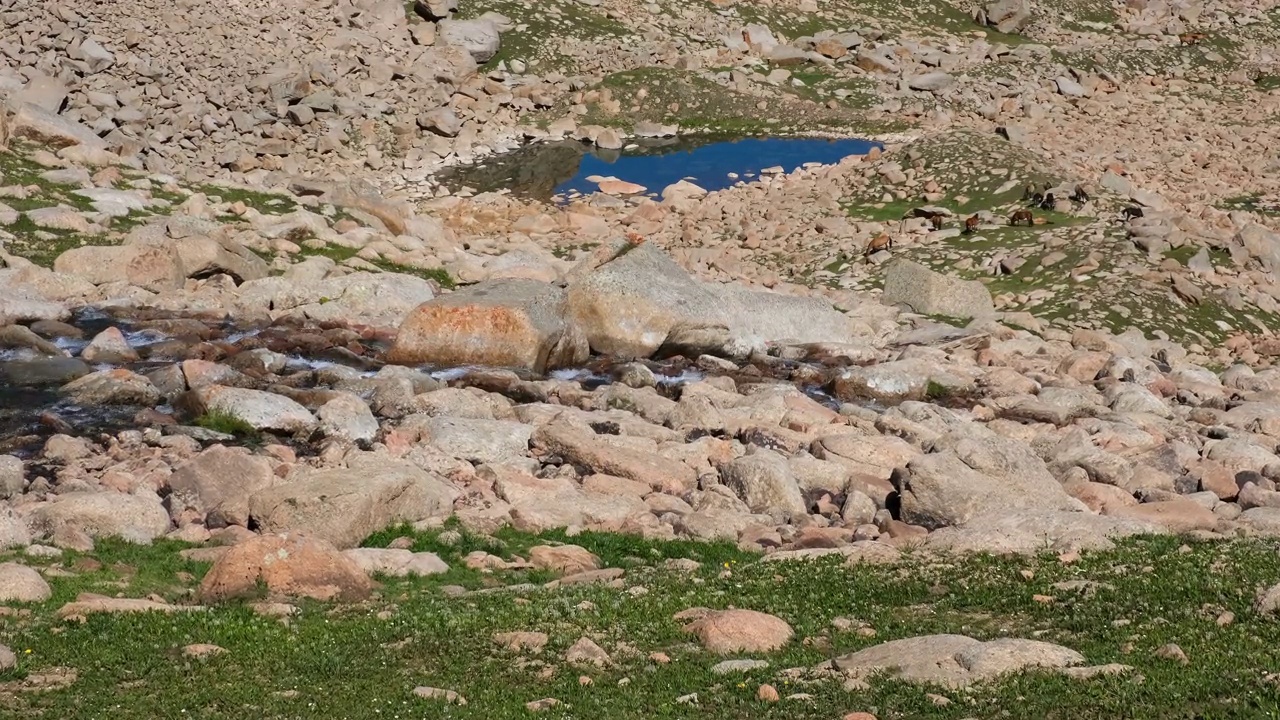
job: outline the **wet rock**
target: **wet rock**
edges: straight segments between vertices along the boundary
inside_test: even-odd
[[[573,324],[565,320],[565,292],[555,286],[528,280],[513,279],[487,282],[446,295],[421,305],[410,314],[401,325],[394,345],[388,353],[388,361],[401,364],[429,363],[446,366],[472,364],[529,369],[538,372],[580,364],[585,361],[588,351],[585,339]]]
[[[0,455],[0,499],[5,499],[20,495],[25,486],[25,466],[21,459],[12,455]]]
[[[153,406],[161,401],[162,395],[152,382],[145,377],[124,369],[110,369],[96,372],[86,375],[64,385],[59,389],[59,393],[78,404],[87,406],[108,405],[130,405]]]
[[[711,612],[684,627],[685,631],[696,634],[703,646],[709,651],[720,654],[771,652],[784,646],[794,635],[792,628],[783,620],[775,616],[751,610],[726,610],[717,612]]]
[[[52,357],[29,360],[20,360],[0,363],[0,381],[7,385],[23,387],[44,386],[60,386],[89,374],[92,370],[88,364],[78,358]]]
[[[277,479],[270,464],[265,458],[252,455],[244,448],[231,448],[215,445],[176,469],[169,479],[170,494],[167,500],[170,514],[176,522],[187,516],[193,515],[201,520],[207,527],[214,528],[230,525],[246,527],[249,520],[249,499],[251,495],[272,485]]]
[[[63,351],[54,343],[48,341],[38,335],[29,328],[21,325],[7,325],[0,328],[0,348],[31,349],[48,356],[59,357],[64,355]]]
[[[310,598],[325,601],[335,600],[358,601],[367,598],[372,590],[372,584],[364,572],[352,561],[325,540],[296,534],[268,534],[234,545],[215,561],[199,587],[199,597],[205,602],[219,602],[233,599],[258,597],[262,586],[273,598]]]
[[[138,361],[139,355],[129,344],[122,332],[118,328],[110,327],[98,334],[81,353],[81,358],[88,363],[120,364]]]
[[[370,535],[400,522],[415,522],[448,514],[459,492],[446,481],[409,463],[372,455],[352,458],[347,468],[324,469],[298,468],[283,481],[252,495],[249,500],[250,516],[265,532],[301,532],[330,542],[340,548],[354,547]]]
[[[308,432],[317,426],[316,418],[300,404],[284,396],[258,390],[212,385],[192,390],[184,402],[190,404],[194,415],[207,413],[226,415],[237,419],[258,430],[272,430],[286,432]]]
[[[46,537],[63,527],[73,528],[93,538],[117,537],[133,542],[147,543],[167,533],[170,528],[170,518],[158,496],[151,492],[139,491],[135,494],[84,491],[67,493],[35,508],[29,518],[32,529]]]
[[[1011,638],[1005,638],[984,642],[960,635],[933,635],[902,639],[881,644],[834,659],[830,665],[850,677],[861,679],[886,671],[892,677],[907,682],[957,688],[1015,673],[1031,668],[1060,669],[1082,664],[1086,661],[1079,653],[1064,647],[1044,642]]]
[[[908,260],[900,259],[893,262],[886,271],[882,301],[888,304],[903,304],[920,314],[968,318],[989,316],[995,311],[990,292],[980,282],[963,280],[935,272],[920,264]]]
[[[833,379],[830,385],[831,392],[844,401],[869,398],[885,402],[899,402],[903,400],[926,400],[931,389],[942,388],[944,392],[957,392],[973,385],[968,378],[952,374],[932,361],[911,358],[846,369]]]
[[[16,563],[6,562],[0,564],[0,603],[18,602],[29,603],[43,602],[52,596],[51,588],[41,575],[35,569]]]

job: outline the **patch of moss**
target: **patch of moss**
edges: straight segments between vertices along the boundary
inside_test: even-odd
[[[196,191],[203,193],[215,202],[235,203],[241,202],[263,214],[270,215],[283,215],[295,211],[298,207],[297,202],[291,197],[284,195],[241,188],[234,188],[211,184],[204,184],[195,188]]]
[[[403,265],[378,258],[366,262],[386,272],[396,273],[416,276],[426,280],[433,281],[440,287],[444,289],[454,289],[457,284],[444,268],[420,268]],[[358,249],[329,244],[319,248],[305,247],[300,254],[305,257],[317,256],[329,258],[340,264],[357,257],[359,253]]]
[[[242,439],[256,437],[259,433],[252,425],[234,414],[220,411],[210,411],[195,419],[193,424],[199,427],[237,437]]]

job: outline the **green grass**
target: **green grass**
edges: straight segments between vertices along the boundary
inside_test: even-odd
[[[283,215],[292,212],[298,208],[296,201],[289,196],[240,188],[235,188],[209,184],[196,187],[195,191],[205,194],[212,202],[234,203],[241,202],[263,214],[270,215]]]
[[[899,566],[845,567],[832,558],[808,563],[759,563],[731,546],[660,542],[588,533],[570,539],[626,571],[623,589],[597,585],[501,591],[500,587],[549,577],[527,571],[484,574],[459,568],[461,557],[475,549],[511,557],[535,544],[564,538],[559,533],[540,537],[507,531],[486,539],[449,529],[422,534],[397,529],[378,534],[372,545],[409,533],[416,548],[437,550],[455,569],[446,575],[419,579],[384,578],[375,600],[345,607],[306,602],[288,623],[259,617],[239,604],[174,615],[93,615],[83,624],[54,620],[52,611],[81,591],[140,597],[150,593],[184,603],[208,566],[179,559],[180,543],[162,541],[144,548],[103,540],[89,557],[71,553],[49,563],[64,571],[50,577],[55,598],[29,607],[31,615],[0,615],[0,638],[19,653],[19,667],[0,678],[12,684],[59,666],[75,669],[77,680],[68,688],[0,695],[6,717],[112,718],[479,718],[501,720],[531,717],[523,704],[549,696],[564,704],[541,716],[557,718],[706,718],[714,720],[835,718],[852,711],[873,711],[881,720],[987,718],[1069,720],[1270,717],[1280,711],[1280,698],[1271,675],[1280,661],[1280,622],[1253,612],[1255,592],[1280,580],[1280,555],[1273,541],[1192,542],[1181,552],[1175,538],[1137,539],[1066,565],[1050,554],[1033,558],[908,558]],[[1023,636],[1062,644],[1081,652],[1090,664],[1124,663],[1135,673],[1082,681],[1032,671],[960,692],[877,679],[868,690],[845,691],[840,683],[782,671],[815,666],[841,654],[893,639],[945,631],[986,639]],[[671,615],[694,606],[750,608],[774,614],[791,623],[798,637],[778,652],[734,656],[766,658],[771,666],[739,676],[714,676],[709,668],[721,659],[698,648]],[[612,655],[613,668],[575,668],[563,661],[564,650],[586,635]],[[502,650],[491,641],[494,632],[546,632],[550,641],[539,656]],[[410,691],[420,685],[458,690],[469,702],[463,707],[416,699]],[[809,698],[766,705],[755,698],[761,682]],[[180,648],[193,643],[214,643],[228,652],[201,662],[183,657]],[[1165,643],[1177,643],[1192,661],[1186,666],[1154,656]],[[688,575],[663,567],[667,557],[693,557],[703,565]],[[832,626],[838,617],[874,631],[874,638]],[[460,584],[492,591],[450,597],[441,588]],[[1063,581],[1094,583],[1091,591],[1054,588]],[[1235,614],[1235,622],[1220,628],[1214,621],[1225,610]],[[697,706],[675,704],[676,697],[697,692]],[[668,665],[648,660],[653,651],[670,656]],[[930,692],[951,698],[948,705],[934,704]]]
[[[0,150],[0,185],[11,186],[39,186],[40,191],[31,197],[25,198],[0,197],[0,202],[16,210],[23,211],[54,206],[61,204],[70,206],[80,210],[93,209],[90,200],[73,192],[80,187],[74,185],[50,182],[41,178],[42,174],[54,168],[46,168],[39,165],[28,157],[36,148],[27,142],[15,141],[8,150]]]
[[[372,260],[364,261],[384,271],[412,275],[436,282],[441,288],[450,289],[456,287],[456,282],[444,268],[420,268],[399,264],[379,258]],[[303,247],[302,257],[315,256],[327,257],[340,264],[357,257],[360,250],[336,245],[326,245],[320,248]]]
[[[966,8],[946,1],[907,0],[900,2],[885,0],[835,0],[820,4],[822,14],[805,13],[783,5],[768,6],[754,2],[741,2],[731,7],[730,13],[740,19],[742,25],[756,23],[764,25],[783,37],[791,39],[803,36],[811,36],[823,30],[843,30],[864,25],[873,20],[878,27],[887,27],[893,31],[935,36],[945,33],[965,33],[977,29]]]
[[[210,411],[195,419],[194,425],[213,431],[236,436],[240,438],[250,438],[258,436],[258,432],[251,424],[234,414],[218,411]]]
[[[560,43],[568,39],[582,41],[603,41],[622,38],[631,34],[627,27],[597,11],[574,2],[541,2],[532,10],[518,0],[460,0],[458,8],[458,18],[474,18],[489,12],[498,12],[516,23],[516,28],[502,34],[499,52],[484,65],[485,69],[496,68],[500,63],[518,60],[528,63],[532,70],[540,72],[573,70],[574,59],[560,48]]]
[[[1242,210],[1271,216],[1280,215],[1280,203],[1259,193],[1232,197],[1222,201],[1219,206],[1222,210]]]
[[[23,215],[15,224],[3,228],[16,237],[5,246],[6,251],[16,256],[22,257],[42,267],[52,268],[57,257],[68,250],[86,245],[113,245],[119,243],[102,236],[87,236],[69,231],[38,228]]]
[[[684,131],[731,137],[824,130],[852,134],[872,134],[900,128],[864,118],[860,110],[870,104],[866,81],[831,79],[830,91],[844,87],[852,93],[835,110],[813,100],[817,97],[812,89],[807,97],[788,84],[772,97],[762,98],[725,87],[696,73],[665,68],[647,67],[615,73],[606,77],[594,90],[606,90],[620,103],[621,112],[605,113],[598,104],[591,105],[579,124],[595,124],[628,128],[641,120],[679,125]]]

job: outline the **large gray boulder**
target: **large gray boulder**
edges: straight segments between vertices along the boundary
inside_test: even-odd
[[[501,44],[500,32],[496,23],[488,19],[481,18],[470,20],[445,19],[438,23],[438,41],[462,48],[469,52],[476,62],[482,64],[487,62],[499,51]]]
[[[269,462],[264,458],[251,455],[246,449],[214,445],[175,470],[169,480],[170,494],[167,500],[170,514],[176,521],[185,516],[200,520],[208,527],[220,527],[230,525],[247,526],[249,517],[249,499],[251,495],[272,485],[277,479]]]
[[[1019,32],[1029,25],[1033,18],[1032,6],[1028,0],[998,0],[987,5],[985,9],[985,15],[988,24],[995,27],[999,32],[1010,34]]]
[[[1025,444],[999,435],[977,424],[965,424],[938,438],[932,445],[932,452],[916,457],[902,470],[895,472],[892,481],[900,496],[902,520],[932,529],[962,524],[978,516],[990,513],[1032,510],[1045,511],[1083,511],[1083,504],[1069,496],[1038,456]]]
[[[126,244],[118,246],[87,246],[70,249],[55,259],[55,271],[82,278],[96,285],[123,281],[156,292],[181,288],[187,278],[211,276],[220,273],[229,275],[241,282],[264,278],[268,273],[268,267],[261,258],[234,242],[197,236],[175,239],[137,235]]]
[[[784,521],[796,519],[806,514],[807,507],[787,460],[777,453],[767,450],[759,450],[753,453],[731,461],[722,469],[722,479],[725,485],[735,490],[753,512],[772,516]]]
[[[138,244],[123,246],[86,246],[69,249],[54,260],[54,272],[78,277],[97,285],[122,282],[156,292],[175,289],[181,287],[186,277],[178,257],[172,252],[163,246]]]
[[[424,420],[418,427],[422,428],[427,436],[423,439],[449,456],[477,464],[512,464],[528,456],[529,445],[533,429],[531,425],[513,421],[449,417],[431,417]]]
[[[386,327],[398,325],[415,308],[435,297],[432,285],[425,279],[408,274],[358,272],[316,281],[279,277],[269,277],[244,283],[240,288],[236,305],[241,312],[265,312],[275,318],[293,317],[322,322],[334,321]]]
[[[1077,652],[1065,647],[1045,642],[1013,638],[1001,638],[985,642],[962,635],[931,635],[900,639],[883,643],[836,658],[830,662],[831,667],[859,680],[883,673],[893,678],[908,682],[958,688],[1033,668],[1060,669],[1083,664],[1086,659]]]
[[[771,343],[853,342],[859,335],[855,323],[824,300],[750,290],[739,286],[707,284],[697,281],[652,243],[643,243],[625,250],[593,270],[572,273],[567,296],[570,317],[582,330],[594,351],[623,358],[646,358],[663,348],[686,354],[706,353],[744,356]]]
[[[961,279],[936,272],[918,263],[900,258],[890,264],[886,271],[882,302],[889,304],[905,304],[918,314],[968,318],[989,316],[995,311],[990,291],[981,282]]]
[[[339,548],[355,547],[368,536],[393,525],[449,515],[459,491],[445,480],[410,463],[372,454],[363,454],[350,459],[347,468],[320,470],[301,467],[280,483],[256,493],[249,500],[250,516],[264,533],[299,532],[329,541]]]
[[[167,533],[170,527],[170,518],[157,495],[148,491],[133,494],[83,491],[67,493],[35,508],[28,518],[28,523],[37,534],[48,536],[63,527],[73,528],[96,538],[117,537],[134,542],[148,542]]]
[[[521,368],[539,372],[580,364],[586,360],[589,351],[586,340],[575,325],[565,320],[565,293],[560,287],[531,280],[512,279],[486,282],[423,303],[406,317],[387,356],[388,361],[401,364],[478,365]]]
[[[1113,548],[1115,540],[1135,535],[1166,534],[1167,530],[1154,523],[1136,519],[1097,515],[1086,512],[1038,511],[1009,511],[998,510],[969,519],[964,525],[941,528],[929,534],[925,542],[929,548],[954,553],[981,553],[1031,555],[1049,550],[1057,553],[1090,550],[1107,550]]]
[[[245,423],[257,430],[269,430],[293,433],[298,432],[308,432],[316,427],[318,421],[312,413],[291,398],[264,391],[218,385],[208,385],[191,391],[181,398],[180,403],[194,415],[209,413],[229,416]]]
[[[1257,223],[1250,223],[1238,231],[1232,240],[1244,248],[1250,256],[1258,259],[1265,267],[1273,269],[1280,268],[1280,235]]]
[[[3,454],[0,458],[0,499],[6,499],[21,494],[25,484],[25,466],[21,459],[13,455]]]

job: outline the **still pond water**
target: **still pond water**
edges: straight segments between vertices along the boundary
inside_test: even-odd
[[[831,164],[851,155],[863,155],[881,143],[862,139],[784,138],[746,138],[731,140],[703,138],[679,138],[666,140],[650,140],[621,151],[602,150],[573,141],[538,144],[492,158],[480,164],[450,169],[436,176],[446,187],[456,191],[465,186],[483,193],[505,189],[522,198],[542,200],[562,199],[596,192],[596,184],[587,178],[610,177],[644,186],[652,194],[683,178],[713,192],[743,181],[755,180],[764,169],[779,167],[788,173],[807,163]]]

